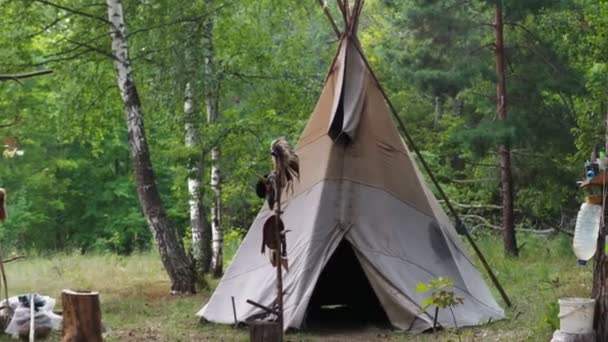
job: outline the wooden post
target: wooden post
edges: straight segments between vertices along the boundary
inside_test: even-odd
[[[101,311],[98,292],[80,292],[69,290],[62,290],[63,319],[63,335],[62,342],[79,342],[81,341],[94,342],[102,341]]]
[[[249,322],[250,342],[283,342],[282,336],[283,330],[281,326],[278,322],[274,322],[258,320],[258,321]],[[278,269],[282,266],[278,265]]]
[[[31,294],[30,297],[30,312],[29,333],[29,342],[34,342],[35,340],[35,309],[35,294]],[[6,301],[7,305],[9,304],[8,300]]]
[[[608,258],[605,250],[607,230],[607,220],[608,210],[606,210],[606,185],[603,183],[602,191],[604,210],[602,224],[599,231],[597,242],[597,247],[594,262],[592,296],[596,301],[594,328],[596,332],[597,341],[608,341]],[[608,148],[608,113],[606,113],[606,125],[605,138],[606,148]]]
[[[282,262],[283,254],[280,233],[281,221],[280,217],[281,213],[281,202],[282,186],[279,175],[275,179],[276,202],[275,215],[276,222],[275,227],[275,238],[277,245],[277,257],[278,257],[276,266],[277,282],[277,294],[278,314],[277,321],[279,328],[279,338],[277,341],[282,341],[283,337],[283,316],[284,312],[283,307],[283,290],[282,267]],[[268,339],[268,341],[276,341]],[[256,341],[252,339],[251,341]]]

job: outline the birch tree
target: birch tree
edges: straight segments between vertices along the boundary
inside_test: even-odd
[[[199,150],[199,153],[194,153],[189,157],[188,164],[188,179],[189,211],[192,240],[192,253],[195,263],[196,270],[200,273],[208,273],[210,265],[210,232],[206,225],[202,201],[202,186],[201,181],[203,173],[202,154]],[[194,103],[193,94],[190,83],[186,84],[184,107],[185,139],[185,144],[190,150],[200,148],[201,141],[200,140],[201,133],[200,126],[194,107]]]
[[[218,277],[222,275],[223,271],[223,234],[221,224],[221,193],[220,154],[219,146],[212,146],[211,153],[211,176],[210,181],[213,197],[211,209],[212,249],[211,270],[213,276]],[[205,23],[204,34],[204,61],[205,97],[207,120],[210,125],[214,124],[217,120],[219,115],[218,108],[218,85],[214,62],[213,29],[214,31],[214,17],[212,14]],[[206,0],[207,8],[211,8],[213,0]]]
[[[117,76],[118,85],[124,106],[128,131],[128,139],[140,204],[149,227],[157,243],[160,256],[163,264],[171,280],[171,293],[195,293],[198,280],[195,271],[182,246],[179,242],[175,228],[170,221],[162,202],[156,182],[145,132],[142,109],[128,52],[127,36],[121,0],[107,0],[112,46],[112,53]]]

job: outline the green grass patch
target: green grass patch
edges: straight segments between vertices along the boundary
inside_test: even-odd
[[[207,290],[193,296],[170,296],[169,291],[169,282],[157,255],[151,252],[124,257],[113,255],[55,255],[47,257],[35,257],[10,263],[7,268],[10,295],[36,292],[60,299],[60,293],[63,288],[96,290],[100,292],[104,324],[112,330],[107,341],[248,341],[247,330],[214,324],[201,324],[194,315],[202,306],[210,294]],[[547,237],[519,234],[519,243],[523,246],[520,258],[507,258],[503,256],[501,239],[492,235],[479,238],[478,243],[513,302],[513,307],[506,310],[507,319],[478,327],[461,329],[462,341],[484,340],[533,341],[547,340],[559,324],[557,317],[557,298],[572,296],[590,297],[592,281],[592,265],[579,267],[571,250],[571,240],[564,236]],[[365,328],[360,330],[336,332],[312,331],[288,334],[287,341],[320,341],[329,339],[336,341],[458,341],[457,336],[452,332],[412,336],[402,332],[372,328]],[[217,280],[210,280],[212,289],[217,285]],[[501,303],[499,294],[493,289],[496,298]],[[10,341],[5,335],[0,341]]]

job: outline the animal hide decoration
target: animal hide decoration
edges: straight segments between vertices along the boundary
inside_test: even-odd
[[[300,173],[299,166],[299,158],[292,149],[288,142],[282,137],[281,138],[274,140],[271,144],[270,152],[272,157],[274,173],[281,189],[286,188],[293,191],[293,184],[295,179],[299,180]]]
[[[267,219],[263,227],[263,240],[260,253],[265,254],[265,249],[268,248],[270,261],[273,267],[277,267],[279,261],[285,270],[288,271],[288,262],[286,254],[287,248],[285,234],[290,231],[285,229],[283,221],[279,218],[279,226],[278,228],[280,236],[280,241],[276,241],[275,233],[277,229],[276,224],[276,216],[273,215]],[[278,255],[279,242],[281,246],[282,255]]]
[[[1,188],[0,189],[0,222],[4,223],[6,220],[8,215],[6,205],[6,193],[5,189]]]
[[[280,199],[281,193],[286,189],[293,192],[293,184],[296,179],[299,180],[300,173],[299,164],[299,159],[287,141],[283,137],[272,141],[270,148],[270,153],[272,157],[273,169],[270,173],[259,179],[256,185],[256,192],[259,197],[266,199],[270,210],[274,210],[276,202]],[[277,267],[280,263],[283,268],[288,272],[288,262],[286,250],[286,238],[285,234],[288,232],[279,216],[277,228],[277,217],[281,212],[277,209],[277,213],[266,220],[263,227],[263,238],[261,250],[262,254],[265,254],[265,249],[268,248],[270,261],[273,267]],[[278,230],[280,237],[280,241],[277,241],[276,236]]]
[[[276,192],[274,188],[274,178],[275,180],[274,172],[266,175],[262,177],[260,177],[256,185],[256,192],[258,197],[266,199],[270,209],[273,210],[276,196]]]

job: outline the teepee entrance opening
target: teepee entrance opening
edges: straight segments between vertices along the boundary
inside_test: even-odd
[[[371,286],[356,256],[350,243],[346,240],[342,240],[319,277],[308,306],[306,324],[311,328],[319,328],[324,329],[328,327],[341,329],[356,328],[368,325],[390,327],[390,322]]]

